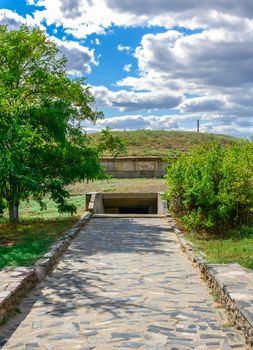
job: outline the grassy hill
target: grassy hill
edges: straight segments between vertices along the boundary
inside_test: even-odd
[[[134,131],[115,131],[114,133],[118,136],[125,140],[126,146],[126,153],[121,155],[134,156],[166,156],[169,150],[179,149],[183,150],[187,150],[191,145],[201,143],[210,143],[214,140],[218,141],[221,145],[230,144],[236,141],[237,139],[231,136],[214,134],[191,132],[173,131],[153,130],[138,130]],[[99,133],[88,135],[93,139],[99,139]]]

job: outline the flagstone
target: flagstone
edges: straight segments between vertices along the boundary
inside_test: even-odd
[[[92,218],[89,223],[72,243],[59,262],[54,272],[31,293],[20,306],[21,314],[16,315],[6,326],[2,327],[0,341],[3,350],[15,349],[20,350],[42,349],[49,350],[79,349],[83,350],[132,349],[152,350],[169,349],[246,349],[242,336],[232,327],[227,327],[228,322],[223,310],[217,309],[205,283],[201,280],[198,270],[194,268],[181,250],[177,237],[169,225],[166,218]],[[229,282],[240,276],[238,272],[229,276]],[[242,302],[246,300],[243,292],[240,297]]]

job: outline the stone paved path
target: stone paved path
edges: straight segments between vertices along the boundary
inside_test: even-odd
[[[9,337],[9,341],[4,345],[3,349],[30,350],[35,349],[62,350],[80,349],[84,350],[131,349],[157,350],[164,349],[246,349],[241,336],[232,328],[228,328],[222,309],[216,309],[205,285],[180,249],[176,238],[165,219],[125,218],[118,219],[108,218],[93,218],[70,247],[51,276],[36,289],[23,303],[19,314],[0,331],[0,337]]]

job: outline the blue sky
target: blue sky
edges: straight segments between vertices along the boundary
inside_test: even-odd
[[[145,0],[138,2],[131,0],[123,2],[116,0],[0,0],[0,23],[9,25],[10,30],[18,29],[22,23],[42,27],[68,58],[67,68],[71,76],[85,76],[96,99],[96,108],[104,112],[105,118],[96,125],[84,124],[88,131],[98,130],[108,125],[115,129],[139,129],[196,130],[196,119],[200,119],[201,132],[221,133],[250,138],[253,134],[253,70],[253,3],[221,0],[214,5],[208,0],[178,0],[177,2],[168,0]]]

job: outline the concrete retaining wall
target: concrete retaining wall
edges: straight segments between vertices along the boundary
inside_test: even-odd
[[[116,157],[118,158],[110,157],[105,157],[101,158],[101,163],[106,170],[106,172],[114,177],[119,178],[160,178],[164,176],[166,172],[166,163],[161,157],[152,156],[148,157]]]

